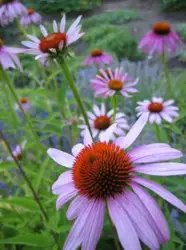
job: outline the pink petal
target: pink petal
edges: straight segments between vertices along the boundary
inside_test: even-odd
[[[84,138],[84,145],[87,146],[92,144],[93,142],[92,138],[87,128],[85,129]]]
[[[141,200],[140,202],[139,199],[134,193],[128,192],[126,194],[121,197],[122,203],[122,205],[132,221],[135,228],[139,237],[144,243],[146,245],[151,249],[159,249],[159,244],[158,239],[153,229],[149,223],[148,221],[149,221],[143,214],[147,212],[146,209],[145,210],[143,206],[141,206],[143,210],[144,210],[142,214],[139,208],[141,204]],[[135,202],[132,201],[135,200]]]
[[[137,207],[139,208],[137,209],[141,209],[141,205],[144,206],[144,211],[145,213],[143,213],[143,209],[140,211],[142,212],[144,216],[146,216],[149,222],[149,223],[155,232],[161,244],[165,243],[169,239],[170,235],[169,234],[169,230],[167,222],[163,214],[156,201],[146,192],[145,192],[143,188],[138,185],[134,184],[132,184],[132,188],[139,198],[138,200],[139,202]],[[133,203],[134,201],[136,199],[133,199]]]
[[[48,155],[57,163],[60,165],[61,165],[68,168],[72,168],[73,163],[75,159],[73,156],[67,153],[54,148],[51,148],[47,150]]]
[[[139,165],[135,167],[135,171],[141,173],[152,175],[161,176],[167,176],[182,175],[186,174],[186,164],[178,163],[154,163],[156,164],[151,164]]]
[[[104,221],[104,201],[100,200],[96,200],[98,201],[95,201],[94,207],[92,210],[91,214],[90,214],[86,229],[84,234],[84,238],[83,242],[82,247],[83,250],[95,250],[96,248],[97,243],[101,235],[103,227]]]
[[[91,212],[95,213],[94,206],[94,200],[89,200],[89,202],[84,210],[82,210],[80,214],[73,225],[73,226],[64,245],[63,250],[69,250],[76,249],[80,246],[83,241],[84,237],[84,233],[86,230],[89,219]]]
[[[74,186],[72,183],[70,183],[65,185],[64,185],[62,189],[61,190],[60,194],[57,199],[56,204],[56,209],[58,210],[65,204],[75,196],[77,195],[78,191]]]
[[[130,155],[131,159],[134,163],[147,163],[154,162],[165,161],[182,157],[182,153],[178,150],[171,148],[167,145],[166,144],[162,144],[162,147],[161,144],[151,144],[148,146],[149,145],[143,146],[141,146],[136,149],[129,151],[128,154]]]
[[[53,194],[60,194],[61,190],[63,187],[65,185],[73,182],[72,177],[72,171],[70,170],[71,171],[67,171],[63,173],[59,176],[57,180],[52,186],[52,190]]]
[[[186,205],[184,203],[171,193],[160,185],[152,181],[143,179],[143,178],[138,177],[134,177],[133,180],[134,181],[137,183],[142,185],[146,187],[156,193],[165,200],[167,201],[184,212],[186,213]]]
[[[85,209],[86,209],[87,205],[89,201],[86,197],[78,195],[76,198],[74,198],[69,207],[67,211],[67,216],[68,220],[72,220],[77,218],[81,212],[82,211]]]
[[[109,142],[109,141],[111,138],[115,130],[116,130],[117,124],[112,124],[108,129],[100,134],[99,138],[101,142]]]
[[[122,246],[125,250],[141,250],[141,248],[139,240],[137,234],[129,217],[125,211],[120,204],[121,202],[118,197],[118,202],[116,199],[110,198],[112,199],[108,200],[108,208],[109,214],[114,225],[115,225],[120,242]]]
[[[114,143],[122,148],[126,149],[127,148],[131,146],[131,145],[137,138],[143,129],[146,124],[148,120],[149,114],[146,114],[146,113],[141,116],[140,117],[132,127],[128,133],[125,137],[121,137],[115,140]]]
[[[81,151],[85,146],[83,144],[79,143],[80,144],[76,144],[72,149],[72,154],[76,157]]]

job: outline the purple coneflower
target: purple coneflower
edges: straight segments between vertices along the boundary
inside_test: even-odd
[[[31,108],[31,104],[28,100],[27,98],[23,97],[19,99],[19,101],[24,111],[25,112],[29,112]],[[18,110],[19,110],[19,108],[18,104],[15,104],[15,109]]]
[[[168,22],[158,22],[154,24],[152,31],[149,31],[140,42],[138,47],[140,48],[138,49],[143,49],[147,54],[151,56],[152,55],[156,52],[160,55],[162,55],[165,51],[169,53],[171,52],[175,52],[175,51],[180,44],[182,43],[181,40],[176,32],[174,32]]]
[[[60,52],[62,53],[70,45],[75,42],[81,37],[85,34],[84,33],[80,33],[81,27],[81,25],[79,25],[80,19],[81,21],[81,16],[78,17],[72,24],[69,28],[67,32],[65,32],[66,21],[66,17],[65,14],[62,18],[60,23],[60,27],[59,28],[56,22],[57,21],[53,21],[53,31],[52,33],[48,33],[44,26],[40,24],[40,28],[43,35],[43,39],[38,39],[38,38],[32,35],[28,35],[28,37],[32,41],[23,41],[22,44],[29,48],[26,52],[27,53],[36,55],[35,59],[45,59],[46,62],[49,56],[53,58],[58,56]]]
[[[20,20],[20,22],[23,26],[27,26],[31,24],[40,24],[42,20],[42,18],[40,14],[36,12],[33,8],[28,8],[27,10],[27,14],[23,15]]]
[[[73,198],[67,212],[67,219],[75,221],[63,248],[65,250],[74,250],[81,246],[85,250],[94,250],[97,244],[102,232],[104,221],[104,214],[107,205],[110,217],[116,229],[122,247],[126,250],[142,250],[140,240],[151,249],[159,249],[161,244],[165,243],[169,238],[169,231],[167,222],[161,210],[153,197],[149,195],[142,185],[154,192],[181,210],[186,212],[186,207],[180,200],[167,190],[157,183],[151,180],[143,178],[139,174],[144,174],[162,176],[181,175],[186,174],[186,165],[178,162],[168,162],[166,161],[182,158],[182,153],[175,149],[171,148],[168,144],[158,143],[140,146],[127,150],[133,144],[145,125],[148,119],[148,115],[146,114],[140,117],[126,136],[116,139],[113,143],[109,143],[110,137],[116,127],[115,125],[101,137],[99,142],[93,142],[87,130],[86,131],[83,144],[77,144],[72,149],[72,155],[56,149],[49,149],[48,153],[53,160],[59,164],[69,169],[69,170],[61,174],[52,187],[52,192],[58,196],[56,206],[57,210]]]
[[[95,137],[99,134],[99,138],[111,127],[114,122],[117,126],[111,139],[115,139],[115,136],[121,136],[125,135],[125,130],[128,130],[129,128],[128,122],[127,122],[125,114],[121,112],[117,112],[115,117],[115,121],[113,121],[113,116],[114,110],[110,110],[109,112],[106,112],[106,109],[104,104],[102,103],[100,108],[96,105],[93,106],[93,112],[87,112],[88,118],[89,116],[89,121],[91,128],[91,132],[92,130],[93,137]],[[79,128],[82,129],[82,130],[81,134],[83,137],[87,127],[86,125],[79,125]]]
[[[97,64],[99,68],[100,67],[103,67],[101,66],[105,64],[110,65],[113,61],[113,60],[112,56],[99,49],[93,49],[95,50],[91,51],[90,55],[85,59],[83,63],[84,65],[88,65]]]
[[[4,45],[3,40],[0,39],[0,63],[1,65],[5,70],[10,68],[14,68],[18,67],[22,72],[22,67],[20,62],[19,59],[16,54],[21,53],[22,53],[26,50],[25,49],[9,47]]]
[[[23,15],[27,13],[27,11],[23,4],[22,4],[17,0],[0,0],[0,5],[1,3],[0,10],[0,22],[2,26],[6,25],[11,22],[13,21],[13,19]]]
[[[141,114],[148,113],[149,115],[149,122],[153,124],[154,123],[159,124],[164,120],[170,123],[172,123],[173,122],[175,118],[179,116],[178,111],[178,107],[174,106],[174,101],[172,100],[170,100],[163,102],[163,98],[159,97],[153,97],[152,100],[153,101],[145,100],[141,102],[138,102],[138,106],[139,105],[136,109],[138,112],[138,116],[143,115]]]
[[[113,72],[109,67],[106,71],[102,69],[99,70],[99,74],[96,75],[96,78],[91,80],[91,86],[95,92],[96,97],[97,96],[101,96],[105,98],[109,97],[107,96],[112,96],[117,93],[121,93],[122,95],[126,97],[130,97],[129,93],[134,93],[138,92],[136,88],[134,86],[137,84],[138,80],[132,81],[128,74],[123,74],[122,69],[123,68],[116,68]]]

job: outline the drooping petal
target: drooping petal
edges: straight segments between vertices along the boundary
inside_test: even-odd
[[[86,231],[89,220],[89,218],[90,214],[95,212],[94,207],[94,200],[89,200],[89,201],[86,208],[82,210],[75,222],[70,232],[64,245],[63,250],[74,250],[78,248],[80,246],[84,239],[84,232]]]
[[[129,216],[133,223],[134,227],[136,230],[139,237],[144,243],[146,245],[151,249],[159,249],[159,242],[155,232],[154,231],[151,227],[149,223],[149,222],[144,215],[146,212],[144,208],[144,213],[141,213],[140,209],[138,207],[141,205],[137,197],[134,193],[130,192],[128,192],[121,196],[122,205],[125,210]],[[132,201],[135,200],[135,202]]]
[[[163,187],[157,183],[154,182],[149,180],[144,179],[140,177],[134,177],[133,180],[134,181],[139,184],[144,186],[151,190],[170,203],[181,210],[186,213],[186,205],[174,195],[167,190]]]
[[[74,198],[69,207],[67,211],[67,216],[68,220],[72,220],[77,218],[81,212],[82,210],[86,209],[86,207],[88,204],[89,200],[84,196],[78,195],[78,196]]]
[[[52,186],[52,192],[55,194],[60,194],[61,190],[63,187],[65,185],[73,182],[72,177],[72,171],[70,170],[71,171],[67,171],[61,174],[56,181]]]
[[[104,201],[100,200],[96,200],[98,201],[95,201],[94,207],[91,212],[89,217],[89,221],[88,221],[86,230],[84,234],[84,237],[82,246],[82,250],[95,250],[96,248],[97,243],[101,235],[103,227],[104,219]]]
[[[121,203],[116,200],[112,198],[108,200],[108,206],[109,214],[114,225],[115,225],[120,242],[122,246],[125,250],[141,250],[141,248],[139,240],[136,232],[130,219],[125,211],[120,204]]]
[[[140,209],[144,216],[148,219],[149,223],[155,232],[161,244],[165,243],[169,238],[170,237],[169,233],[169,229],[168,224],[163,214],[156,201],[146,192],[145,192],[143,188],[136,184],[132,184],[131,186],[134,191],[137,195],[139,197],[137,205],[138,209]],[[133,197],[133,202],[135,202],[135,200]],[[144,210],[144,214],[143,211],[143,209]],[[144,209],[143,208],[144,205]],[[146,208],[146,212],[145,210]]]
[[[67,153],[54,148],[51,148],[47,150],[48,155],[57,163],[60,165],[65,166],[63,167],[71,168],[73,164],[75,158],[71,155]]]
[[[61,189],[60,194],[57,199],[56,204],[56,209],[58,210],[65,204],[75,196],[77,195],[78,191],[74,186],[73,183],[71,183],[64,185]]]
[[[127,148],[135,141],[143,129],[146,124],[148,120],[149,114],[146,114],[146,113],[141,116],[140,117],[132,127],[128,133],[125,137],[121,137],[115,140],[114,143],[122,148],[126,149]]]

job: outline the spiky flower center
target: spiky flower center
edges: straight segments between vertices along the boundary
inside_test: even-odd
[[[130,182],[131,178],[131,172],[133,171],[133,167],[128,154],[119,147],[113,144],[99,142],[94,144],[87,146],[82,150],[76,158],[72,169],[74,184],[81,194],[86,196],[90,198],[99,199],[106,199],[114,196],[123,192],[126,188]]]
[[[164,22],[158,22],[154,24],[153,29],[154,32],[159,35],[167,35],[171,32],[171,28],[169,24],[170,23]]]
[[[98,57],[102,55],[103,53],[103,51],[99,49],[95,49],[91,52],[91,56],[94,57]]]
[[[67,35],[64,33],[52,33],[50,34],[40,41],[40,50],[44,53],[52,52],[51,51],[51,49],[55,49],[58,50],[59,48],[60,42],[64,42],[65,45],[66,41]]]
[[[0,39],[0,49],[2,47],[4,43],[2,39]]]
[[[94,121],[94,127],[99,130],[106,130],[111,124],[111,119],[107,116],[103,116],[105,115],[96,117],[96,119]]]
[[[28,8],[27,11],[28,15],[31,15],[36,11],[32,8]]]
[[[157,113],[161,112],[163,109],[163,104],[161,103],[155,102],[153,102],[149,104],[148,108],[150,112]]]
[[[120,80],[114,79],[116,80],[110,80],[108,84],[110,89],[112,89],[118,91],[122,89],[123,87],[123,82]]]
[[[24,97],[23,97],[21,98],[20,99],[20,103],[24,104],[28,102],[28,99]]]

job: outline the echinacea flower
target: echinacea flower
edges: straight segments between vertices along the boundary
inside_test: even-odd
[[[93,112],[87,112],[87,114],[89,118],[89,123],[91,127],[91,132],[92,130],[93,137],[96,137],[98,134],[100,138],[110,127],[111,127],[114,122],[117,126],[111,139],[115,139],[115,136],[120,136],[125,135],[125,130],[128,130],[129,128],[128,122],[127,122],[125,114],[121,112],[117,112],[116,114],[115,121],[113,121],[113,116],[114,110],[110,110],[109,112],[106,112],[106,109],[104,104],[102,103],[100,108],[96,105],[93,106]],[[82,134],[83,137],[87,127],[86,125],[79,125],[79,128],[82,129],[81,136]]]
[[[174,106],[174,102],[173,100],[163,101],[163,98],[159,97],[153,97],[152,100],[153,101],[145,100],[141,102],[138,102],[138,106],[139,105],[136,109],[138,112],[138,116],[143,115],[141,114],[148,113],[149,115],[149,122],[153,124],[154,123],[159,124],[164,120],[170,123],[172,123],[173,122],[175,118],[179,116],[178,111],[178,107]]]
[[[22,16],[20,20],[20,22],[23,26],[27,26],[31,24],[40,24],[42,20],[42,18],[40,14],[36,12],[33,8],[28,8],[27,10],[27,14],[23,15]]]
[[[75,145],[72,149],[72,155],[56,149],[48,148],[48,153],[51,158],[60,165],[68,168],[68,171],[62,173],[52,187],[52,192],[58,196],[56,204],[57,211],[65,204],[73,198],[67,212],[67,218],[75,221],[63,248],[65,250],[74,250],[81,246],[85,250],[93,250],[95,249],[102,232],[104,221],[104,216],[106,205],[108,208],[109,215],[116,229],[122,247],[126,250],[141,250],[140,240],[151,249],[160,249],[160,245],[169,240],[169,231],[167,222],[161,210],[155,200],[143,188],[143,186],[153,191],[161,197],[181,210],[186,212],[186,206],[176,197],[162,186],[151,180],[143,178],[138,174],[144,174],[162,176],[181,175],[186,174],[186,165],[181,163],[167,161],[180,158],[183,154],[175,149],[171,148],[168,144],[158,143],[140,146],[127,150],[137,138],[148,120],[148,115],[146,114],[139,118],[125,137],[120,137],[110,144],[109,139],[115,129],[115,125],[101,137],[99,142],[93,142],[87,129],[84,139],[84,143]]]
[[[29,112],[31,108],[31,104],[28,100],[27,98],[23,97],[19,99],[19,101],[24,111],[25,112]],[[19,108],[18,104],[15,104],[15,109],[18,110],[19,110]]]
[[[85,65],[89,65],[96,64],[100,67],[102,67],[103,64],[107,64],[108,65],[112,63],[113,61],[113,60],[112,56],[99,49],[93,49],[95,50],[91,51],[90,55],[84,60],[83,64]]]
[[[20,160],[18,161],[22,160],[23,156],[23,152],[26,144],[26,141],[24,141],[20,144],[22,145],[17,145],[13,151],[12,152],[13,156],[18,160]],[[9,161],[13,161],[13,159],[10,155],[9,157],[7,157],[8,162]]]
[[[123,75],[122,68],[116,68],[114,72],[109,68],[106,70],[100,69],[98,75],[97,73],[96,78],[91,80],[91,86],[95,92],[96,97],[97,96],[101,96],[105,98],[109,96],[112,96],[117,93],[121,93],[122,95],[126,97],[130,97],[129,93],[134,93],[138,92],[136,88],[133,87],[138,83],[138,78],[134,81],[131,80],[127,73]]]
[[[40,28],[43,35],[43,38],[40,40],[36,37],[32,35],[27,35],[30,40],[32,41],[24,41],[21,43],[30,49],[27,49],[26,53],[36,55],[35,59],[45,59],[45,62],[50,55],[53,58],[58,57],[60,53],[63,53],[69,46],[70,45],[75,42],[81,37],[85,34],[84,33],[80,33],[81,27],[81,25],[79,25],[80,19],[81,21],[81,16],[78,17],[72,24],[69,28],[67,32],[65,32],[66,21],[66,17],[64,14],[63,16],[60,23],[60,27],[58,28],[56,21],[53,21],[53,31],[52,33],[48,33],[44,26],[40,24]]]
[[[182,43],[180,38],[177,33],[173,31],[171,26],[166,22],[158,22],[154,24],[152,31],[149,31],[140,42],[138,47],[140,48],[138,49],[143,49],[144,52],[151,56],[156,52],[160,55],[161,55],[165,52],[171,53],[169,52],[175,52],[177,48]]]
[[[3,40],[0,39],[0,64],[5,70],[11,68],[19,68],[20,71],[22,71],[22,67],[19,59],[16,54],[21,53],[22,53],[26,50],[25,49],[9,47],[4,45]]]
[[[13,19],[23,15],[27,13],[27,11],[23,4],[22,4],[17,0],[0,0],[0,5],[1,3],[0,10],[0,23],[3,25],[5,25],[4,20],[6,20],[6,25],[11,22],[13,21]]]

